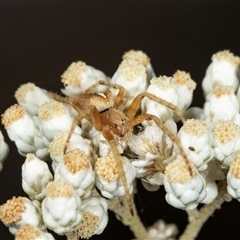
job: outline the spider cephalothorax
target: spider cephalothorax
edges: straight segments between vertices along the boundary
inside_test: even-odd
[[[117,109],[111,108],[101,113],[101,117],[102,123],[107,125],[114,135],[117,135],[121,140],[122,141],[127,141],[130,137],[132,133],[133,129],[131,125],[130,120],[123,112]]]

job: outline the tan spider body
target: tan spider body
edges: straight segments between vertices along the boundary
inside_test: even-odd
[[[126,114],[123,111],[126,101],[123,97],[125,89],[122,86],[101,80],[86,90],[84,94],[70,97],[62,97],[57,94],[51,93],[50,94],[55,100],[67,103],[73,107],[78,113],[73,122],[64,148],[64,154],[66,152],[71,136],[75,128],[84,117],[91,122],[98,131],[101,131],[108,142],[114,155],[119,172],[119,176],[122,182],[131,214],[134,215],[131,197],[129,191],[120,153],[117,147],[120,141],[127,141],[131,136],[133,131],[133,127],[146,120],[153,120],[170,138],[177,145],[186,161],[191,173],[191,169],[187,157],[182,148],[178,140],[162,123],[159,118],[153,115],[143,113],[135,116],[141,101],[144,97],[147,97],[154,101],[167,106],[175,111],[182,121],[184,122],[181,112],[177,108],[176,106],[147,92],[142,93],[136,96],[132,102]],[[119,90],[116,97],[109,91],[102,93],[89,93],[99,84],[114,88]]]

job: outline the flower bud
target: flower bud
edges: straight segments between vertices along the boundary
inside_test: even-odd
[[[95,174],[92,168],[90,156],[85,154],[84,152],[78,149],[74,149],[66,153],[64,156],[63,162],[58,164],[55,171],[55,180],[65,180],[69,182],[78,194],[79,196],[83,198],[87,198],[91,194],[91,190],[94,184],[95,178]]]
[[[171,77],[161,76],[160,77],[152,79],[148,88],[147,91],[148,92],[153,94],[160,98],[161,98],[177,106],[178,103],[177,86],[175,79]],[[150,114],[152,114],[158,117],[164,122],[174,116],[174,112],[166,106],[160,104],[148,98],[144,98],[141,103],[141,108],[142,112]],[[149,120],[148,122],[144,122],[143,125],[147,125],[146,126],[150,124]]]
[[[117,70],[111,79],[111,83],[118,84],[124,87],[126,90],[124,97],[126,97],[128,101],[126,107],[128,107],[133,99],[140,93],[145,92],[147,88],[146,69],[146,67],[137,61],[132,59],[127,59],[122,61]]]
[[[124,196],[125,194],[124,188],[121,179],[119,175],[119,171],[117,167],[116,161],[113,154],[111,152],[110,154],[104,157],[98,158],[95,164],[96,181],[95,183],[97,187],[101,192],[101,194],[105,197],[110,198]],[[131,194],[133,190],[133,182],[135,178],[136,172],[135,168],[130,164],[129,160],[125,157],[122,156],[122,162],[126,177],[127,181],[127,186],[129,190],[130,195]]]
[[[228,182],[227,189],[228,193],[234,198],[240,201],[240,153],[236,154],[234,159],[231,164],[227,175],[227,184]]]
[[[81,239],[87,239],[93,236],[93,235],[97,235],[101,234],[107,225],[108,221],[108,212],[107,214],[108,206],[107,201],[103,198],[99,196],[96,197],[92,196],[82,201],[82,206],[81,208],[83,215],[82,219],[80,223],[74,230]]]
[[[43,103],[48,102],[52,100],[50,96],[47,93],[47,91],[36,86],[35,85],[34,83],[27,83],[22,85],[16,90],[15,95],[15,97],[19,105],[25,109],[25,110],[33,115],[37,115],[38,109]]]
[[[213,128],[213,146],[212,144],[215,153],[215,157],[223,166],[224,167],[229,167],[233,159],[232,157],[234,153],[239,151],[240,149],[240,127],[232,121],[219,121],[217,122],[216,122]]]
[[[150,59],[145,53],[139,50],[129,50],[127,53],[126,51],[122,57],[123,60],[129,59],[133,59],[133,60],[137,61],[146,67],[147,81],[149,82],[154,76],[155,78],[155,73],[153,69],[151,64]]]
[[[228,120],[232,120],[234,121],[239,114],[239,103],[234,91],[233,87],[225,85],[224,86],[220,86],[215,88],[214,89],[208,96],[207,102],[205,102],[204,107],[204,111],[205,119],[209,122],[213,124],[217,121],[221,120],[224,121]],[[228,106],[224,109],[223,106]]]
[[[227,85],[232,86],[235,92],[239,84],[239,80],[237,76],[238,68],[239,70],[240,59],[238,56],[234,56],[234,54],[227,50],[224,50],[213,54],[211,63],[208,67],[204,78],[202,82],[202,86],[204,93],[206,97],[215,87],[225,85]]]
[[[64,150],[69,132],[58,132],[54,137],[49,146],[49,151],[51,159],[53,160],[52,165],[54,172],[58,163],[62,163],[63,162],[64,154]],[[95,160],[95,153],[92,142],[89,140],[76,133],[73,133],[70,138],[70,140],[68,144],[67,152],[72,150],[74,149],[78,149],[84,152],[86,155],[91,157],[91,162],[92,164]]]
[[[75,192],[71,184],[66,181],[60,180],[56,180],[49,183],[46,190],[46,196],[42,203],[42,211],[43,219],[48,228],[60,235],[64,235],[74,229],[80,222],[82,218],[82,214],[80,211],[81,205],[81,201],[79,196]]]
[[[173,75],[173,77],[176,81],[177,85],[177,89],[178,99],[180,99],[180,101],[178,101],[178,103],[177,107],[183,112],[191,105],[193,96],[193,91],[195,90],[196,86],[196,82],[193,81],[190,74],[184,71],[177,70]]]
[[[181,142],[183,148],[185,152],[188,157],[199,171],[205,170],[207,168],[207,164],[214,156],[214,152],[211,146],[212,144],[212,136],[211,136],[209,128],[206,122],[202,120],[191,119],[187,119],[181,128],[178,133],[178,136]]]
[[[30,201],[28,198],[24,197],[13,197],[13,198],[9,200],[4,204],[0,206],[0,218],[3,223],[8,227],[10,232],[15,235],[16,231],[21,228],[26,224],[30,224],[36,227],[38,227],[42,229],[45,229],[45,225],[43,225],[42,218],[40,212],[40,203],[37,201]]]
[[[58,132],[69,131],[72,125],[73,119],[73,117],[63,103],[56,101],[52,101],[44,104],[38,109],[38,117],[40,121],[41,131],[45,138],[50,142]],[[80,133],[82,132],[78,126],[74,129],[77,130],[79,134]]]
[[[180,156],[178,156],[177,159],[170,163],[166,167],[164,181],[164,186],[167,193],[165,197],[167,202],[171,205],[177,208],[185,210],[192,210],[196,208],[198,204],[202,202],[206,196],[207,193],[205,187],[205,183],[204,179],[198,172],[191,162],[189,162],[192,170],[192,174],[190,174],[188,167],[185,160]]]
[[[28,113],[20,106],[16,104],[14,104],[6,110],[2,116],[2,124],[4,125],[9,137],[11,141],[14,141],[17,147],[20,154],[24,156],[28,153],[35,153],[37,150],[35,146],[35,137],[40,135],[39,129],[32,116]]]
[[[47,184],[53,179],[53,177],[49,169],[47,164],[43,161],[39,159],[33,154],[27,154],[27,158],[22,166],[22,185],[23,189],[28,195],[32,200],[37,200],[41,201],[45,196],[46,188]]]
[[[42,231],[42,230],[30,224],[27,224],[25,225],[17,231],[15,236],[15,240],[49,240],[54,240],[54,237],[50,233]]]
[[[86,63],[81,61],[77,61],[70,64],[70,65],[67,69],[61,76],[61,80],[65,86],[65,88],[60,90],[66,95],[69,96],[77,95],[82,93],[88,88],[100,80],[108,80],[108,78],[102,71],[98,70],[91,66],[87,65],[86,64]],[[96,88],[100,91],[104,91],[105,88],[101,86],[102,87]]]
[[[162,220],[157,220],[152,226],[148,227],[148,233],[149,239],[156,240],[174,240],[176,236],[178,233],[178,229],[176,225],[174,224],[167,224]]]
[[[206,182],[206,187],[207,195],[205,199],[200,203],[205,204],[209,204],[213,202],[218,195],[218,187],[216,183],[216,181],[222,180],[226,177],[225,176],[221,169],[218,167],[216,162],[214,161],[210,161],[208,164],[208,168],[204,171],[201,172],[201,174],[204,178]]]

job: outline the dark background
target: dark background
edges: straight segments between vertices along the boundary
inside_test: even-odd
[[[22,84],[28,82],[34,82],[37,86],[58,92],[61,87],[60,76],[72,61],[81,60],[104,72],[111,77],[121,61],[122,54],[131,49],[142,50],[150,56],[153,67],[157,75],[171,75],[178,69],[190,72],[192,77],[198,84],[193,101],[193,105],[202,107],[203,97],[200,84],[213,53],[221,50],[228,49],[240,56],[240,3],[236,1],[94,1],[30,1],[0,1],[0,113],[4,112],[9,106],[15,103],[14,92]],[[136,202],[139,208],[141,218],[146,226],[153,224],[157,219],[162,218],[168,223],[173,222],[178,224],[181,233],[187,222],[186,214],[167,205],[164,199],[164,190],[162,189],[156,193],[149,193],[143,190],[140,184],[139,193],[136,197]],[[230,203],[225,203],[220,211],[216,211],[203,228],[197,239],[239,239],[239,222],[240,204],[235,200]],[[9,140],[1,124],[1,129],[11,148],[10,154],[0,175],[0,204],[4,203],[15,195],[25,196],[21,188],[21,165],[25,159],[18,155],[15,146]],[[132,233],[110,214],[109,224],[102,234],[91,239],[133,239]],[[7,228],[0,222],[0,239],[13,239]]]

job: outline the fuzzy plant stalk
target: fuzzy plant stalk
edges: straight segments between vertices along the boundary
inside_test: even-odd
[[[206,204],[199,210],[196,209],[192,211],[188,211],[188,218],[189,222],[183,233],[180,237],[179,240],[186,240],[184,239],[192,240],[196,238],[204,225],[210,216],[211,217],[215,210],[220,209],[222,204],[226,201],[227,202],[231,201],[231,197],[227,194],[226,189],[227,183],[226,185],[226,180],[221,180],[218,185],[219,189],[219,194],[213,202],[209,204]]]
[[[146,239],[148,238],[148,234],[146,229],[141,221],[140,217],[138,215],[136,207],[132,196],[133,207],[134,213],[133,217],[129,212],[127,203],[126,198],[121,198],[123,199],[118,198],[114,198],[108,201],[108,205],[110,210],[111,210],[115,213],[117,217],[124,225],[128,226],[134,235],[136,239]]]

